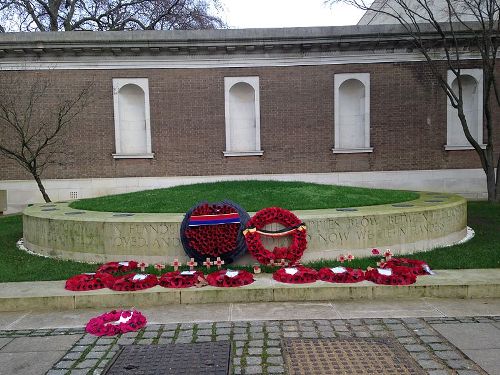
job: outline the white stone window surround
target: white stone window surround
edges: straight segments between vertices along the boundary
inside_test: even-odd
[[[154,158],[154,154],[151,149],[150,107],[149,102],[149,87],[147,78],[113,78],[114,119],[115,129],[115,141],[116,153],[112,154],[114,159],[150,159]],[[134,85],[142,89],[144,96],[144,107],[145,129],[145,134],[146,148],[145,152],[137,153],[128,153],[122,152],[121,139],[120,113],[119,94],[120,90],[127,85]]]
[[[244,77],[224,77],[225,95],[225,124],[226,146],[226,150],[222,153],[226,157],[253,156],[259,156],[263,155],[263,151],[261,150],[260,135],[260,104],[259,81],[259,76],[246,76]],[[251,86],[254,91],[254,103],[255,125],[255,150],[236,151],[232,149],[231,126],[230,89],[239,83],[245,83]]]
[[[462,76],[469,76],[475,79],[477,85],[476,89],[477,119],[477,141],[481,148],[485,149],[486,145],[483,142],[483,70],[479,68],[472,69],[461,69],[460,74]],[[472,145],[460,145],[454,144],[451,140],[451,132],[457,130],[455,127],[454,121],[458,117],[456,109],[451,106],[450,100],[447,96],[447,142],[444,147],[446,151],[465,150],[472,150],[474,149]],[[451,87],[457,76],[450,70],[448,70],[447,77],[447,82]],[[459,129],[462,133],[463,131],[460,125]]]
[[[334,75],[334,146],[332,149],[332,153],[369,153],[373,152],[373,147],[370,146],[370,73],[340,73]],[[364,143],[363,147],[349,148],[341,148],[340,119],[340,86],[345,82],[352,79],[359,81],[364,87]]]

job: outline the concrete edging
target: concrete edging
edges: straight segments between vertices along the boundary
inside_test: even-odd
[[[367,281],[355,284],[334,284],[318,281],[312,284],[293,285],[280,283],[273,280],[270,274],[255,275],[256,281],[250,285],[238,288],[220,288],[212,287],[181,289],[169,289],[158,286],[147,290],[135,292],[117,292],[107,289],[84,292],[72,292],[64,289],[64,281],[5,283],[0,284],[0,311],[51,310],[66,310],[92,308],[142,307],[178,304],[187,304],[273,302],[310,301],[361,300],[366,301],[382,299],[409,299],[425,297],[444,298],[500,298],[500,269],[487,269],[485,270],[439,270],[435,276],[420,276],[415,284],[407,286],[393,286],[377,285]]]

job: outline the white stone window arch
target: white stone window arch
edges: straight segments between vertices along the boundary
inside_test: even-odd
[[[334,79],[334,142],[333,153],[354,153],[373,152],[373,148],[370,145],[370,77],[369,73],[346,73],[344,74],[335,74]]]
[[[259,77],[225,77],[225,117],[226,149],[223,156],[242,156],[263,155],[260,142],[260,107],[259,84]]]
[[[483,74],[482,69],[461,69],[461,78],[464,107],[464,113],[466,117],[469,130],[474,139],[484,148],[483,139]],[[456,109],[452,105],[448,97],[447,104],[447,143],[445,147],[446,150],[465,150],[473,148],[466,138]],[[447,82],[458,95],[458,83],[456,75],[452,71],[448,71]]]
[[[150,111],[148,79],[144,78],[118,78],[113,80],[114,113],[116,153],[112,154],[114,158],[153,158],[154,156],[151,149]]]

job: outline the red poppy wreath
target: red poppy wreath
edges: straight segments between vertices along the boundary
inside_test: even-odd
[[[373,268],[369,267],[365,273],[365,279],[373,282],[377,284],[390,285],[407,285],[412,284],[416,282],[416,275],[411,272],[397,272],[389,268]]]
[[[181,225],[180,233],[181,241],[185,251],[190,258],[194,258],[198,262],[202,262],[208,258],[215,258],[219,257],[227,264],[232,262],[246,251],[246,246],[242,231],[250,217],[244,209],[235,203],[230,201],[224,201],[213,203],[202,202],[193,207],[187,212]]]
[[[125,273],[133,271],[137,269],[138,265],[139,264],[135,261],[123,261],[119,262],[109,262],[102,265],[97,269],[97,273]]]
[[[243,270],[231,270],[220,270],[207,275],[206,279],[209,285],[219,287],[238,287],[250,284],[254,282],[253,276],[250,272]]]
[[[104,273],[86,273],[82,274],[76,275],[67,280],[65,285],[65,289],[75,291],[84,291],[100,289],[107,287],[111,287],[114,283],[115,279],[112,274]]]
[[[133,273],[129,274],[116,278],[114,284],[109,288],[118,291],[133,291],[147,289],[155,286],[158,284],[158,280],[156,276],[151,274],[139,274]]]
[[[136,331],[142,328],[146,325],[147,321],[143,314],[138,311],[132,310],[114,310],[93,318],[86,324],[86,332],[98,336],[111,336],[123,333]]]
[[[306,226],[300,219],[291,212],[282,208],[276,207],[272,207],[258,211],[250,220],[247,225],[247,229],[243,232],[247,244],[248,250],[256,260],[262,264],[267,265],[277,260],[286,259],[292,264],[300,260],[307,246],[306,231]],[[289,235],[293,238],[289,247],[276,247],[271,251],[265,248],[261,240],[261,236],[279,237]],[[264,229],[265,226],[273,223],[279,223],[286,228],[276,231],[269,231]]]
[[[401,273],[406,273],[411,272],[417,276],[424,275],[433,274],[433,273],[427,263],[423,261],[405,258],[390,258],[390,259],[380,264],[380,267],[386,269],[391,269],[396,272]]]
[[[280,282],[286,283],[299,284],[310,283],[315,282],[318,278],[318,274],[316,270],[302,266],[298,266],[296,267],[282,268],[273,273],[273,279]]]
[[[166,273],[159,278],[159,285],[166,288],[186,288],[194,286],[200,281],[200,278],[204,279],[204,274],[200,271],[196,271],[177,271]]]
[[[318,279],[323,281],[335,283],[354,283],[362,281],[365,279],[364,272],[360,269],[355,269],[347,267],[335,267],[333,268],[323,268],[318,271]]]

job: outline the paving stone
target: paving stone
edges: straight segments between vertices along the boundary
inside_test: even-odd
[[[262,358],[259,356],[248,356],[245,358],[246,360],[247,367],[248,366],[260,365],[262,362]]]
[[[260,326],[250,325],[249,331],[252,333],[263,333],[264,331],[264,326]]]
[[[383,322],[387,324],[397,324],[401,322],[399,319],[385,318],[381,320],[383,321]]]
[[[340,337],[353,337],[353,333],[351,332],[337,332],[336,334]]]
[[[455,369],[469,369],[471,368],[471,364],[468,362],[464,360],[458,359],[448,359],[450,360],[445,360],[446,363],[450,368]]]
[[[258,374],[263,374],[263,370],[261,366],[249,366],[245,368],[245,374],[253,374],[251,375]]]
[[[82,355],[82,352],[69,352],[61,359],[66,360],[75,360],[79,359]]]
[[[58,361],[60,362],[56,363],[54,367],[58,369],[68,369],[72,367],[76,361]]]
[[[67,372],[67,370],[61,369],[62,370],[53,369],[51,370],[50,370],[44,375],[65,375]]]
[[[71,350],[75,352],[82,352],[86,350],[87,348],[86,346],[78,345],[76,346],[74,346]]]
[[[280,356],[269,356],[268,358],[267,356],[266,362],[271,365],[283,365],[284,363],[284,361],[282,357]]]
[[[192,341],[192,337],[178,337],[175,341],[175,343],[191,343]]]
[[[396,337],[411,337],[412,335],[409,331],[405,330],[394,330],[390,332]]]
[[[242,356],[243,352],[243,347],[239,347],[241,348],[236,348],[235,350],[235,354],[238,356]]]
[[[457,373],[459,375],[479,375],[480,373],[476,371],[472,370],[458,370]]]
[[[98,361],[99,360],[93,359],[88,359],[90,360],[85,360],[77,364],[76,368],[81,369],[88,369],[93,367],[97,365]]]
[[[128,332],[121,335],[122,338],[134,338],[138,336],[139,334],[139,332],[137,331],[133,332]]]
[[[180,327],[181,330],[192,330],[194,328],[194,324],[192,323],[182,323]]]
[[[281,355],[282,353],[282,351],[280,347],[276,348],[272,347],[274,348],[267,348],[266,352],[267,352],[268,355]]]
[[[93,336],[86,335],[86,336],[80,339],[77,343],[77,345],[90,345],[96,342],[97,338]]]
[[[434,359],[430,356],[432,355],[428,352],[413,352],[411,353],[410,353],[413,358],[417,360],[429,360]]]
[[[237,327],[233,329],[233,334],[245,334],[247,333],[247,329],[245,328]]]
[[[241,367],[237,366],[235,366],[234,369],[234,373],[235,375],[239,375],[242,374],[242,370]]]
[[[165,333],[165,331],[159,336],[162,338],[171,338],[175,336],[175,331],[166,331]]]
[[[229,322],[216,322],[216,326],[217,330],[219,328],[229,328],[231,327],[231,323]]]
[[[261,355],[263,353],[263,349],[260,347],[252,347],[248,348],[248,354],[251,355]]]
[[[71,375],[87,375],[89,373],[89,369],[75,369],[71,370]]]
[[[299,333],[297,332],[284,332],[283,335],[285,338],[297,338],[299,337]]]
[[[420,336],[435,336],[436,334],[436,332],[430,329],[418,329],[413,331]]]
[[[117,343],[120,345],[130,345],[134,343],[134,338],[125,338],[121,337],[123,338],[118,339]]]
[[[447,375],[449,374],[448,371],[444,370],[429,370],[428,373],[428,375]]]
[[[236,356],[238,357],[234,357],[233,360],[233,364],[236,365],[241,365],[242,357],[240,356]]]
[[[156,338],[158,336],[159,332],[155,331],[151,332],[144,332],[144,334],[142,336],[143,339]]]
[[[367,328],[371,331],[376,331],[385,330],[385,327],[381,325],[377,325],[379,324],[375,325],[368,325]]]
[[[279,333],[268,333],[267,336],[268,340],[279,340],[281,338],[281,334]]]
[[[248,322],[238,321],[237,322],[233,322],[233,326],[236,327],[244,327],[244,328],[248,327]]]
[[[425,369],[438,369],[443,367],[441,364],[436,361],[432,360],[419,360],[417,361],[420,366]]]
[[[415,338],[411,337],[401,337],[397,338],[398,342],[402,344],[417,344],[418,341]]]
[[[350,330],[344,325],[335,325],[334,324],[333,329],[338,332],[345,331],[343,332],[348,331]]]
[[[229,328],[218,328],[216,329],[216,333],[217,335],[221,334],[228,335],[231,333],[231,329]]]
[[[210,336],[212,335],[212,331],[211,329],[209,330],[199,330],[195,333],[199,336]]]
[[[96,345],[107,345],[111,344],[116,340],[113,338],[100,338],[96,341]]]
[[[233,340],[248,340],[248,335],[244,334],[236,334],[238,335],[233,335]]]
[[[424,346],[420,345],[413,345],[409,344],[411,345],[404,345],[405,349],[409,351],[410,352],[421,352],[426,351],[426,348]]]
[[[95,345],[92,349],[92,350],[97,351],[106,351],[110,348],[111,344],[109,345]]]
[[[217,335],[215,339],[217,340],[215,341],[226,341],[230,340],[230,336],[228,335]]]
[[[207,323],[198,323],[197,325],[198,329],[205,329],[212,330],[213,324],[214,323],[205,322]]]
[[[174,340],[171,338],[159,338],[158,340],[158,344],[169,344],[173,343]]]
[[[391,335],[389,331],[372,331],[371,333],[373,337],[391,337]]]
[[[269,332],[280,332],[280,331],[279,327],[275,326],[266,326],[266,331]]]
[[[331,338],[336,337],[336,334],[332,331],[328,331],[324,332],[320,332],[319,335],[324,338]]]
[[[246,341],[235,341],[235,343],[234,343],[237,348],[242,347],[244,347],[246,343]]]
[[[299,327],[300,331],[305,332],[314,332],[316,331],[316,327],[312,326],[304,326],[302,325]],[[320,327],[319,329],[321,329]]]
[[[267,346],[270,347],[276,346],[280,346],[281,344],[279,340],[267,340],[266,343]]]
[[[212,337],[210,336],[198,336],[195,341],[196,342],[210,342],[212,341]]]
[[[264,345],[264,341],[262,340],[253,340],[249,341],[249,346],[252,347],[263,347]]]
[[[395,331],[406,330],[406,327],[402,324],[386,324],[386,327],[391,330]]]
[[[445,341],[441,338],[442,337],[437,336],[421,336],[420,339],[421,340],[426,343],[440,343]]]
[[[354,335],[356,337],[371,337],[371,334],[367,332],[355,332]]]
[[[435,351],[434,354],[440,358],[443,359],[450,359],[448,360],[457,359],[462,359],[462,356],[458,353],[456,351],[452,351],[448,350],[449,351]]]
[[[253,339],[264,339],[265,335],[264,333],[251,333],[252,340]]]
[[[282,366],[268,366],[267,369],[268,374],[281,374],[285,372],[284,367]]]
[[[298,331],[298,327],[294,326],[284,326],[283,329],[284,332],[294,332]]]
[[[175,332],[179,326],[179,324],[175,323],[169,323],[171,324],[167,324],[163,325],[164,331],[169,330],[174,330]]]
[[[94,351],[92,351],[88,353],[85,358],[88,359],[99,359],[105,356],[106,354],[106,352]]]

